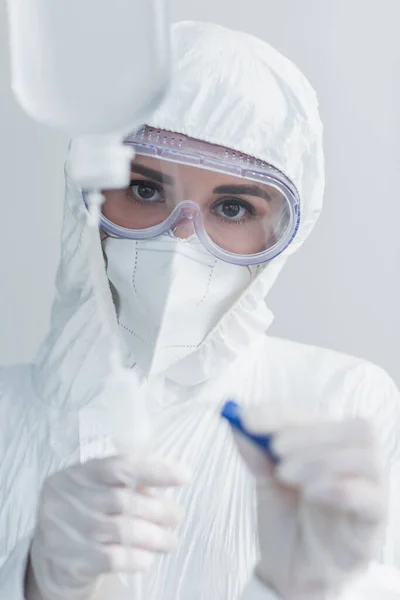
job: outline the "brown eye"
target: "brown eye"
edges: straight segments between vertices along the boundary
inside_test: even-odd
[[[224,215],[225,216],[229,218],[234,218],[239,216],[242,208],[237,202],[224,202],[221,207],[221,210]]]
[[[140,202],[158,202],[162,201],[162,191],[161,187],[154,183],[147,181],[131,181],[129,190],[134,199]]]
[[[213,212],[219,217],[228,221],[235,222],[244,220],[250,218],[255,215],[255,211],[253,207],[248,203],[242,200],[231,198],[233,199],[226,199],[221,201],[214,207]]]

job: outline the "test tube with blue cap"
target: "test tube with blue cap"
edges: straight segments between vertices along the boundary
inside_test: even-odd
[[[270,434],[261,435],[250,432],[243,424],[241,414],[241,408],[238,403],[232,400],[228,400],[224,405],[221,411],[221,416],[226,419],[234,430],[238,432],[251,442],[257,446],[262,452],[266,454],[271,461],[276,465],[280,462],[279,456],[275,453],[271,447],[274,435]]]

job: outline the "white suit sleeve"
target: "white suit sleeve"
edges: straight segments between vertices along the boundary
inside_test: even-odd
[[[395,384],[385,371],[371,364],[368,369],[363,372],[358,385],[354,391],[354,399],[364,403],[365,416],[373,422],[380,437],[380,441],[384,450],[389,487],[389,516],[386,530],[386,534],[378,561],[385,564],[400,566],[400,519],[399,515],[400,497],[400,393]]]
[[[0,600],[26,600],[24,594],[24,584],[26,567],[31,543],[31,536],[27,536],[19,541],[9,555],[0,569]]]
[[[383,448],[390,493],[389,502],[389,515],[385,538],[382,542],[381,550],[377,558],[381,563],[400,566],[400,414],[400,393],[390,376],[381,368],[369,363],[361,362],[359,366],[346,374],[343,388],[346,396],[346,416],[359,416],[367,419],[375,425],[381,447]]]

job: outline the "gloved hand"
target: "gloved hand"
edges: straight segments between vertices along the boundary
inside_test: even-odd
[[[365,420],[355,419],[340,421],[318,421],[306,418],[295,426],[272,407],[243,409],[243,423],[251,432],[261,434],[275,432],[272,450],[282,459],[276,467],[264,455],[239,434],[234,434],[241,454],[256,477],[259,543],[261,556],[256,572],[261,580],[285,600],[321,600],[338,591],[355,571],[367,565],[374,555],[385,520],[386,508],[386,496],[383,481],[383,462],[371,427]]]
[[[149,488],[156,487],[179,486],[187,481],[187,475],[184,470],[165,461],[152,458],[133,460],[126,457],[116,456],[102,459],[95,459],[82,464],[72,466],[51,476],[45,481],[39,503],[38,519],[30,552],[30,564],[26,587],[27,600],[38,597],[38,591],[42,600],[89,600],[101,581],[101,574],[109,573],[145,571],[149,569],[156,553],[173,551],[178,541],[168,527],[180,524],[183,511],[178,505],[154,495]]]

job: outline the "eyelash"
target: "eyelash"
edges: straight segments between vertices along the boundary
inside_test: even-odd
[[[256,209],[248,202],[242,199],[227,196],[229,197],[223,197],[217,200],[213,205],[213,214],[223,223],[229,225],[240,225],[257,217]],[[232,219],[215,214],[215,209],[224,204],[223,203],[228,201],[235,202],[241,207],[246,209],[246,215],[240,219]],[[155,182],[148,180],[131,180],[126,194],[136,203],[140,205],[146,204],[146,202],[139,199],[134,195],[131,189],[134,185],[147,184],[153,187],[163,197],[164,190],[162,186]]]
[[[255,208],[248,202],[244,200],[238,198],[232,197],[221,197],[216,203],[213,208],[215,209],[222,205],[226,202],[233,202],[238,204],[242,208],[246,209],[246,215],[239,219],[224,217],[220,215],[216,215],[219,220],[225,224],[230,225],[240,225],[253,219],[256,218],[257,214]]]
[[[140,205],[142,205],[146,202],[139,200],[133,193],[131,188],[136,185],[136,186],[142,184],[146,184],[155,188],[156,191],[162,196],[164,191],[161,185],[158,184],[152,181],[146,180],[131,180],[128,189],[126,190],[127,196],[128,196],[136,203]]]

